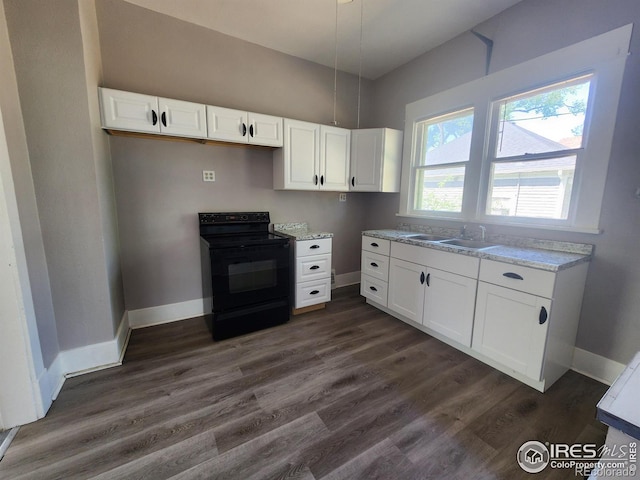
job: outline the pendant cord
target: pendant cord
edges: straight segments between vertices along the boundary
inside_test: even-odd
[[[334,65],[334,91],[333,114],[333,125],[337,126],[336,112],[337,98],[337,85],[338,49],[338,0],[336,0],[335,7],[335,42]]]
[[[358,86],[358,92],[357,115],[357,128],[360,129],[360,120],[361,98],[361,90],[362,68],[362,57],[363,35],[363,14],[364,0],[360,0],[360,29],[359,52],[359,63]]]

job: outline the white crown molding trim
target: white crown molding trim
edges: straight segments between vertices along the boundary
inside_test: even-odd
[[[204,303],[202,298],[188,301],[158,306],[128,311],[128,315],[129,325],[131,329],[143,328],[149,326],[162,324],[204,315]]]
[[[571,369],[579,373],[610,386],[615,381],[625,368],[625,365],[618,362],[596,354],[579,348],[575,348]]]

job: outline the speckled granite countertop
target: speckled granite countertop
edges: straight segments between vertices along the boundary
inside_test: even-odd
[[[472,249],[430,241],[413,239],[409,236],[421,233],[417,231],[393,230],[369,230],[363,232],[363,235],[413,245],[492,260],[550,271],[559,271],[581,263],[591,261],[593,245],[520,238],[512,237],[487,238],[487,241],[498,245],[482,249]],[[447,232],[425,232],[453,238],[457,236]]]
[[[273,224],[273,232],[282,235],[286,236],[297,241],[321,239],[324,238],[332,238],[334,233],[311,231],[306,223],[282,223],[280,224]]]

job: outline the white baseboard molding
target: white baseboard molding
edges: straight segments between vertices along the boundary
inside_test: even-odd
[[[571,369],[577,372],[601,382],[607,385],[611,385],[623,371],[626,366],[618,362],[579,348],[575,348]]]
[[[188,301],[129,311],[128,314],[129,325],[131,329],[143,328],[149,326],[162,324],[204,315],[204,303],[202,298]]]
[[[67,378],[90,372],[121,365],[130,335],[128,315],[126,310],[122,317],[114,339],[109,341],[59,352],[41,380],[41,390],[43,399],[50,399],[46,410],[52,401],[56,399]]]
[[[340,274],[335,276],[335,284],[332,285],[332,289],[338,288],[359,283],[360,283],[361,271],[348,272],[350,273]]]

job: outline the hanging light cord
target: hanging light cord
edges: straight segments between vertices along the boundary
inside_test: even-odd
[[[363,35],[363,12],[364,0],[360,0],[360,29],[359,52],[359,63],[358,86],[358,92],[357,115],[357,128],[360,128],[360,119],[361,97],[361,89],[362,67],[362,57]]]
[[[336,112],[337,98],[337,69],[338,61],[337,63],[338,51],[338,0],[336,0],[335,7],[335,42],[334,65],[334,91],[333,114],[333,125],[337,126]]]

